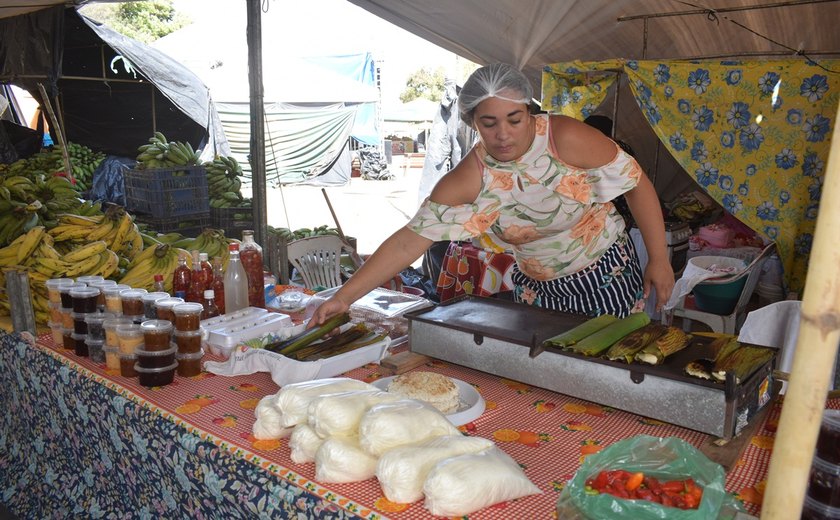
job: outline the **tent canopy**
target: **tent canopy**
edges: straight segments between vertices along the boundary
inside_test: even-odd
[[[25,89],[39,100],[38,85],[42,84],[51,96],[59,93],[66,138],[106,153],[130,157],[136,156],[136,147],[145,142],[154,130],[162,131],[168,138],[198,144],[209,137],[209,151],[225,146],[224,137],[206,87],[194,74],[171,58],[141,43],[126,37],[79,14],[76,9],[58,6],[0,20],[0,81],[12,83]]]

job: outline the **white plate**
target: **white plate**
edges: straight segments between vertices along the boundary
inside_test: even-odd
[[[482,415],[485,410],[485,401],[481,395],[477,392],[473,386],[461,380],[454,378],[450,378],[457,386],[459,390],[460,404],[458,410],[446,415],[447,419],[455,426],[459,426],[473,421]],[[387,391],[388,386],[395,376],[380,379],[371,383],[381,390]]]

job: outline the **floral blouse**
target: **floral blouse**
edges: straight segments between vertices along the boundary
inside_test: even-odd
[[[556,157],[546,114],[536,115],[536,134],[530,149],[516,161],[499,162],[487,153],[481,144],[476,145],[475,151],[483,163],[483,176],[481,192],[473,203],[455,206],[442,205],[426,199],[407,227],[430,240],[468,240],[490,229],[511,246],[520,271],[535,280],[551,280],[577,272],[597,261],[625,229],[624,221],[610,201],[635,187],[642,173],[638,163],[616,145],[616,156],[608,163],[598,168],[582,169],[567,164]]]

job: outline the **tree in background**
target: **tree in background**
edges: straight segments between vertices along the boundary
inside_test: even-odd
[[[86,16],[104,24],[121,34],[145,43],[149,43],[158,39],[187,25],[190,21],[186,16],[176,10],[171,0],[148,0],[150,1],[89,4],[79,10]]]
[[[440,101],[445,90],[444,86],[447,74],[444,67],[438,67],[433,70],[423,67],[411,74],[406,81],[406,87],[400,95],[400,99],[404,104],[419,98],[424,98],[436,102]],[[456,56],[456,83],[459,87],[480,65]]]
[[[445,75],[445,71],[443,67],[439,67],[433,70],[423,67],[411,74],[406,81],[406,87],[400,95],[400,100],[405,103],[421,98],[437,102],[440,100],[444,91]]]

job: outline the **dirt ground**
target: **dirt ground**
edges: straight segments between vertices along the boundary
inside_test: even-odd
[[[361,178],[352,178],[349,184],[339,187],[325,187],[326,192],[343,232],[357,239],[358,253],[363,254],[372,253],[384,239],[409,221],[418,207],[418,190],[422,169],[418,167],[404,168],[403,156],[394,156],[389,169],[395,175],[392,180],[365,180]],[[279,188],[270,188],[267,193],[267,224],[276,227],[287,227],[293,230],[304,227],[313,228],[325,224],[331,227],[336,225],[320,187],[292,185]]]

